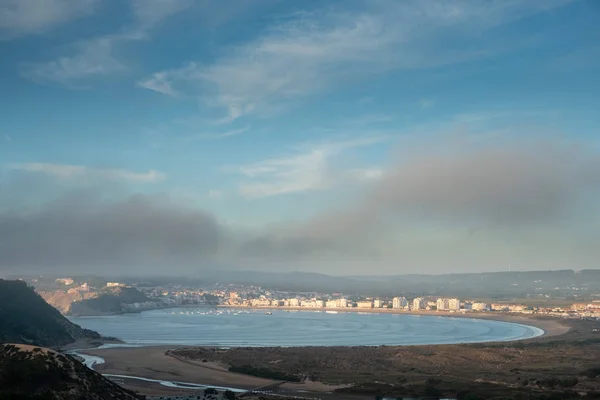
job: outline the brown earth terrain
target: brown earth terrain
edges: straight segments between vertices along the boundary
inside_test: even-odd
[[[141,399],[134,392],[124,389],[113,382],[90,370],[73,358],[50,349],[35,346],[20,344],[0,344],[0,399],[49,399],[78,400],[82,399],[91,400],[137,400]]]
[[[211,348],[183,348],[172,350],[168,354],[187,360],[205,360],[231,366],[251,366],[262,374],[275,373],[284,373],[304,380],[317,381],[330,385],[351,384],[351,388],[337,388],[336,393],[407,396],[442,395],[488,399],[496,396],[507,398],[580,398],[585,395],[589,398],[600,398],[600,327],[600,323],[595,321],[569,320],[563,322],[571,328],[566,334],[559,336],[547,336],[524,341],[457,345],[354,347],[242,348],[223,349]]]
[[[290,394],[323,399],[372,399],[376,396],[445,396],[463,399],[563,399],[600,398],[600,323],[596,321],[527,317],[527,321],[517,321],[544,328],[547,335],[523,341],[471,344],[361,347],[234,348],[228,349],[163,346],[136,348],[89,349],[85,353],[104,357],[107,363],[96,366],[97,372],[249,389],[284,380],[289,381],[276,390],[280,394]],[[161,387],[157,385],[124,380],[125,386],[145,394],[191,394],[191,391]],[[231,368],[248,374],[231,372]]]
[[[84,300],[98,297],[98,293],[94,292],[90,293],[82,293],[73,290],[69,291],[55,290],[57,291],[38,291],[38,293],[47,303],[51,305],[57,309],[64,315],[69,314],[71,307],[72,303]]]

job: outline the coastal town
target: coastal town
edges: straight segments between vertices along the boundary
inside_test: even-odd
[[[591,300],[574,302],[562,301],[560,305],[553,305],[551,301],[500,301],[429,295],[413,296],[372,296],[357,294],[282,291],[250,285],[219,284],[193,288],[178,284],[150,286],[142,282],[136,283],[112,281],[90,282],[80,282],[70,277],[61,277],[53,280],[54,290],[37,290],[47,301],[66,314],[81,315],[87,312],[93,313],[83,306],[86,301],[108,295],[119,296],[122,303],[120,309],[111,312],[134,312],[162,308],[202,305],[225,307],[338,311],[387,312],[400,312],[425,313],[429,312],[465,314],[470,313],[511,313],[545,315],[564,318],[577,318],[600,319],[600,297],[592,296]],[[31,279],[31,285],[43,287],[39,279]]]
[[[534,307],[523,304],[505,303],[489,303],[472,300],[463,300],[454,298],[431,296],[417,297],[412,299],[402,296],[390,298],[371,298],[367,297],[357,300],[353,300],[343,297],[334,297],[341,295],[314,294],[314,297],[299,296],[286,298],[278,298],[277,294],[263,295],[257,298],[242,298],[238,292],[219,293],[220,305],[235,307],[296,309],[308,309],[380,311],[391,310],[412,312],[423,311],[470,312],[506,312],[528,314],[543,314],[564,317],[587,318],[600,318],[600,299],[587,303],[574,303],[569,307]]]

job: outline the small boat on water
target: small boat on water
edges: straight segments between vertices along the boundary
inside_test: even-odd
[[[265,312],[265,315],[272,315],[272,312]]]

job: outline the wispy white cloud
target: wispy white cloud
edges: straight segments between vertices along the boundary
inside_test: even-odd
[[[242,128],[229,130],[227,131],[216,133],[204,133],[196,134],[184,137],[182,141],[187,142],[202,139],[223,139],[228,137],[235,136],[239,135],[247,131],[252,127],[247,126]]]
[[[212,138],[223,138],[240,135],[241,134],[249,130],[251,126],[245,126],[247,127],[231,130],[224,132],[211,135]]]
[[[462,61],[489,54],[490,50],[479,45],[475,38],[493,27],[561,5],[569,0],[556,0],[544,2],[501,1],[469,3],[458,1],[402,2],[392,1],[370,2],[355,12],[331,9],[317,13],[302,13],[296,18],[288,18],[244,45],[229,49],[212,64],[190,63],[183,67],[160,72],[144,81],[147,88],[175,88],[192,95],[211,93],[207,99],[208,104],[223,108],[227,114],[226,120],[230,121],[252,113],[268,111],[273,106],[320,91],[329,86],[361,78],[368,74],[398,69],[428,68]],[[441,45],[437,39],[451,33],[461,45],[454,48]]]
[[[118,33],[103,35],[78,42],[74,46],[74,51],[72,55],[60,57],[54,60],[40,63],[24,63],[21,67],[21,75],[37,82],[52,82],[74,87],[80,87],[86,78],[109,75],[125,68],[114,54],[115,47],[128,43],[147,39],[151,30],[165,19],[183,10],[192,4],[191,0],[132,0],[131,5],[134,17],[133,22]],[[166,94],[175,95],[165,87],[148,87]]]
[[[139,173],[122,169],[107,169],[91,168],[86,166],[62,164],[40,163],[23,163],[21,164],[10,164],[10,169],[43,174],[59,179],[68,180],[68,179],[95,178],[111,181],[123,181],[143,183],[149,183],[158,182],[167,178],[164,173],[152,170],[143,173]]]
[[[34,81],[58,83],[72,87],[84,87],[83,79],[93,76],[102,76],[111,74],[124,68],[124,67],[113,55],[114,40],[107,37],[102,37],[77,44],[78,51],[75,55],[67,57],[63,57],[47,62],[42,63],[24,64],[21,67],[21,75]]]
[[[375,102],[375,97],[373,96],[366,96],[362,98],[359,101],[360,104],[371,104]]]
[[[2,0],[0,3],[0,39],[5,38],[12,38],[25,35],[39,33],[69,21],[92,13],[97,7],[99,0]]]
[[[165,19],[193,5],[193,0],[131,0],[132,9],[136,18],[136,21],[132,30],[131,33],[137,33],[141,36],[145,36],[149,30],[161,23]]]
[[[375,124],[385,123],[388,122],[393,121],[394,118],[390,115],[384,114],[367,114],[349,118],[344,121],[345,125],[352,126],[367,126]]]
[[[152,75],[151,77],[137,82],[138,86],[166,95],[174,97],[179,97],[179,93],[173,89],[172,85],[165,79],[165,73],[160,72]]]
[[[437,103],[435,100],[431,99],[422,99],[418,101],[421,108],[426,109],[433,108],[436,104]]]
[[[363,169],[355,168],[339,171],[333,167],[332,162],[336,156],[349,149],[371,145],[387,139],[382,136],[370,138],[362,138],[343,141],[300,146],[297,152],[288,156],[270,159],[255,163],[238,167],[237,172],[245,176],[247,180],[239,184],[238,188],[241,195],[247,198],[259,198],[292,193],[324,189],[349,182],[362,182],[379,178],[383,173],[380,169],[374,168]]]
[[[224,195],[224,194],[221,190],[211,189],[208,193],[208,197],[212,199],[219,199],[223,197]]]

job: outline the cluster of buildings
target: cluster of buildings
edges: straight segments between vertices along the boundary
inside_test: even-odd
[[[551,307],[547,308],[539,307],[529,307],[523,304],[489,303],[471,300],[462,300],[450,297],[415,297],[412,301],[402,296],[384,299],[378,298],[356,299],[352,300],[344,297],[334,298],[326,294],[307,294],[307,296],[298,295],[294,297],[276,298],[277,294],[267,292],[254,297],[249,293],[242,295],[238,292],[230,292],[220,300],[220,304],[227,306],[258,307],[269,307],[323,309],[393,309],[407,311],[429,311],[466,312],[507,312],[529,314],[533,313],[559,317],[580,318],[600,318],[600,301],[596,302],[575,304],[570,308]]]
[[[133,309],[156,308],[158,303],[162,307],[175,307],[183,305],[217,305],[243,307],[272,307],[318,309],[372,309],[412,311],[481,312],[506,312],[530,314],[534,313],[560,317],[579,318],[600,318],[600,299],[585,303],[578,303],[562,307],[533,307],[522,304],[500,303],[489,303],[452,297],[423,296],[410,299],[402,296],[379,298],[375,297],[347,296],[341,293],[291,292],[270,290],[256,286],[248,286],[229,284],[218,284],[208,285],[202,288],[192,288],[176,284],[160,286],[141,285],[137,288],[149,298],[148,304],[136,303],[129,305]],[[55,280],[55,284],[65,287],[62,291],[85,298],[93,296],[94,292],[132,286],[119,282],[105,282],[105,288],[92,288],[86,283],[80,284],[70,277],[61,277]]]
[[[600,302],[574,304],[571,309],[530,307],[523,304],[499,303],[489,303],[473,300],[462,300],[458,298],[425,296],[411,299],[401,296],[390,298],[347,298],[339,294],[297,293],[275,292],[265,291],[258,289],[248,290],[242,291],[225,291],[220,298],[219,304],[227,306],[300,308],[317,309],[391,309],[407,311],[432,311],[463,312],[508,312],[530,314],[534,313],[566,317],[600,317]]]
[[[75,287],[69,288],[66,292],[70,294],[75,294],[80,293],[78,294],[83,295],[89,293],[90,293],[90,287],[87,282],[85,282]]]
[[[599,312],[600,310],[600,301],[594,301],[590,303],[576,303],[571,306],[571,310],[576,311],[594,311]]]
[[[359,299],[355,301],[343,297],[326,299],[318,298],[293,297],[278,299],[264,294],[254,298],[244,298],[236,292],[230,292],[228,297],[220,303],[224,305],[252,307],[280,307],[303,308],[322,308],[331,309],[348,308],[373,309],[388,308],[402,310],[430,310],[457,311],[462,309],[483,311],[491,309],[486,303],[468,302],[462,302],[456,298],[439,298],[435,299],[418,297],[410,301],[405,297],[395,297],[390,300],[388,299],[375,298]]]
[[[127,287],[127,285],[123,283],[117,282],[107,282],[106,285],[107,288],[122,287]]]
[[[201,289],[185,289],[181,287],[172,287],[167,289],[158,287],[157,288],[147,289],[140,289],[149,299],[162,302],[166,306],[195,305],[213,305],[222,304],[222,299],[226,293],[222,291],[216,291],[212,292]]]

